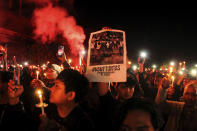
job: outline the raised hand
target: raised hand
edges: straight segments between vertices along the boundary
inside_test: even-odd
[[[142,62],[140,62],[141,58],[139,55],[138,59],[139,71],[139,72],[143,72],[143,66],[145,62],[145,58],[144,57]]]
[[[63,62],[67,61],[66,55],[65,52],[60,56],[57,54],[56,53],[57,58],[62,62],[60,63],[65,63]]]
[[[24,90],[23,86],[21,85],[14,85],[14,81],[12,80],[10,80],[8,84],[8,92],[9,102],[11,105],[15,105],[15,104],[19,103],[19,98],[23,92]]]

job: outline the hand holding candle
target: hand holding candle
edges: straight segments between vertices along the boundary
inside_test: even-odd
[[[46,107],[48,105],[43,102],[43,98],[42,93],[43,95],[42,90],[38,89],[37,92],[37,93],[39,97],[40,103],[36,105],[36,106],[41,108],[42,114],[43,115],[45,115],[44,107]]]

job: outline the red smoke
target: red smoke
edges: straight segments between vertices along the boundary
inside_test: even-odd
[[[84,31],[82,27],[77,25],[74,17],[69,15],[65,9],[55,6],[54,7],[51,3],[46,6],[46,7],[38,9],[37,8],[34,12],[33,22],[35,25],[35,31],[34,29],[35,38],[37,38],[41,39],[42,43],[45,43],[51,41],[55,41],[57,35],[60,34],[67,40],[71,48],[71,52],[74,54],[78,54],[80,51],[84,49],[83,43],[85,39],[85,36]]]

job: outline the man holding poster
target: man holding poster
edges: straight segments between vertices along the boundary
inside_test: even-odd
[[[89,80],[89,81],[94,82],[125,82],[126,80],[126,50],[125,33],[124,31],[111,29],[104,29],[99,31],[91,33],[91,35],[89,41],[88,59],[87,62],[87,76]]]

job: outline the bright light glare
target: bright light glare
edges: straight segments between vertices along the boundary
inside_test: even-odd
[[[191,72],[191,73],[192,76],[196,76],[197,74],[197,73],[196,69],[192,69]]]
[[[83,54],[81,55],[85,55],[86,53],[86,51],[84,50],[80,52]]]
[[[172,61],[171,63],[170,61],[170,65],[173,66],[176,64]]]
[[[154,65],[151,67],[155,68],[158,66]]]
[[[183,75],[183,71],[179,71],[179,74],[182,75]]]
[[[24,62],[24,65],[27,66],[28,66],[28,62]]]
[[[134,66],[132,67],[134,71],[138,68],[137,67],[136,65],[132,65]]]
[[[141,52],[140,56],[144,58],[148,55],[147,54],[146,52]]]
[[[68,59],[68,60],[69,65],[72,61],[71,59]]]

